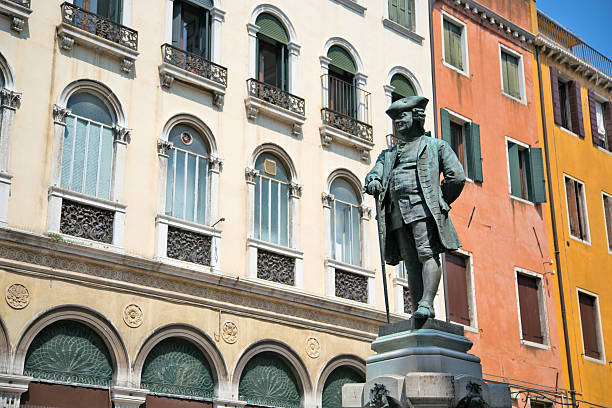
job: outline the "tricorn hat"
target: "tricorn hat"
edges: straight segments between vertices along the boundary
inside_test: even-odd
[[[404,98],[400,99],[392,103],[386,111],[386,114],[392,118],[392,119],[396,119],[402,112],[406,111],[410,111],[414,108],[419,108],[424,109],[428,103],[428,99],[422,96],[411,96]]]

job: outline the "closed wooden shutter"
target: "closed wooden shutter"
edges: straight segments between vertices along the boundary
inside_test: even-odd
[[[562,119],[560,99],[559,91],[558,72],[556,68],[550,67],[551,90],[552,96],[553,107],[554,119],[555,124],[562,126],[563,124]]]
[[[576,81],[572,81],[568,84],[569,96],[570,110],[572,130],[573,132],[581,137],[585,137],[583,116],[582,112],[581,89],[580,84]]]
[[[521,97],[519,79],[519,58],[509,54],[502,51],[501,56],[503,84],[503,89],[505,93],[514,97],[519,98]]]
[[[593,145],[603,147],[605,146],[605,142],[600,136],[598,130],[596,107],[597,101],[594,93],[592,89],[588,89],[588,94],[589,112],[591,129]]]
[[[599,360],[601,358],[600,354],[597,330],[595,298],[579,291],[579,302],[581,322],[585,354],[585,355]]]
[[[21,407],[26,408],[30,407],[35,408],[53,407],[72,408],[81,408],[84,406],[83,402],[86,401],[87,408],[111,408],[111,403],[108,389],[83,387],[66,385],[33,382],[29,384],[28,391],[21,395]]]
[[[546,202],[546,186],[544,174],[542,148],[529,148],[528,159],[529,157],[529,200],[536,203]]]
[[[612,151],[612,102],[607,102],[603,104],[603,108],[604,120],[606,130],[606,134],[608,145],[608,150]]]
[[[446,20],[443,21],[444,31],[444,58],[446,62],[455,67],[462,70],[463,69],[462,56],[462,47],[461,40],[463,28],[456,25]]]
[[[604,195],[604,205],[605,221],[607,230],[607,234],[608,244],[609,251],[612,251],[612,197]]]
[[[476,182],[482,182],[483,180],[480,135],[480,126],[477,124],[473,122],[466,124],[466,133],[465,131],[467,150],[467,172],[469,177]]]
[[[447,253],[445,256],[445,262],[448,293],[449,315],[451,321],[469,326],[471,322],[469,314],[468,294],[467,281],[466,258],[452,253]]]
[[[442,136],[442,140],[446,141],[449,145],[451,144],[451,140],[450,119],[449,114],[447,110],[443,108],[441,108],[440,113],[441,130]]]
[[[514,143],[508,142],[508,158],[509,162],[510,182],[510,187],[511,195],[518,197],[522,197],[521,170],[520,165],[519,146]]]
[[[389,0],[389,19],[411,30],[415,29],[414,28],[414,0]]]
[[[577,197],[576,187],[576,183],[573,179],[565,178],[566,196],[569,215],[569,223],[570,231],[571,235],[581,238],[580,230],[580,226]]]
[[[524,275],[518,274],[517,278],[519,297],[521,324],[523,339],[531,342],[543,343],[543,338],[541,328],[538,289],[538,283],[536,278]]]

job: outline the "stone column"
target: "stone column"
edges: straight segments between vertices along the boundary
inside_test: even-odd
[[[125,171],[125,160],[127,144],[130,140],[131,130],[117,125],[113,126],[114,136],[114,149],[113,166],[111,186],[111,201],[118,203],[122,201]],[[119,247],[123,247],[125,216],[125,211],[120,211],[115,211],[113,226],[113,244]]]
[[[359,107],[358,110],[358,120],[359,120],[365,123],[369,122],[367,117],[368,101],[367,101],[364,89],[367,81],[367,75],[358,72],[355,76],[356,84],[359,89],[357,90]]]
[[[390,85],[386,85],[385,84],[384,89],[386,104],[385,106],[388,107],[392,102],[392,92],[396,89],[392,86]],[[393,134],[393,119],[391,119],[388,115],[387,118],[387,135],[392,134]],[[389,145],[390,145],[390,141],[387,141]]]
[[[299,232],[300,210],[299,204],[302,193],[302,186],[292,182],[289,187],[289,247],[295,249],[299,249]],[[295,268],[294,272],[295,286],[297,288],[303,288],[303,275],[302,271],[303,261],[302,257],[295,258]]]
[[[257,63],[256,59],[257,53],[257,34],[260,28],[256,25],[250,23],[247,24],[247,28],[249,40],[249,47],[248,62],[249,60],[248,68],[249,78],[257,79]]]
[[[111,400],[113,404],[114,408],[139,408],[146,400],[146,396],[150,391],[143,389],[131,388],[127,387],[113,386],[111,389]]]
[[[164,36],[164,43],[172,45],[172,39],[173,7],[173,0],[166,0],[165,3]]]
[[[212,38],[211,61],[220,64],[221,62],[221,53],[222,49],[221,42],[221,25],[225,19],[225,12],[217,8],[213,8],[211,11],[211,16],[212,24],[211,26]]]
[[[326,258],[331,259],[333,255],[332,245],[334,245],[334,241],[331,235],[332,227],[331,223],[334,221],[331,219],[332,211],[332,207],[335,195],[323,192],[321,197],[322,197],[324,216],[324,239],[326,244],[325,253]]]
[[[4,408],[19,408],[21,395],[28,390],[29,383],[33,380],[33,378],[24,376],[4,374],[0,374],[0,406]]]
[[[254,237],[254,217],[255,195],[255,183],[259,171],[253,168],[248,167],[245,171],[245,176],[247,184],[247,209],[246,207],[247,215],[246,219],[247,233],[247,237]],[[252,245],[247,245],[247,257],[246,261],[247,265],[247,276],[252,278],[257,277],[257,248]]]
[[[322,89],[322,107],[329,107],[329,79],[325,76],[328,75],[329,65],[331,59],[325,56],[321,56],[320,59],[321,69],[322,81],[321,79],[322,85],[321,83]]]
[[[209,188],[207,200],[208,222],[208,226],[219,221],[219,183],[220,173],[222,170],[223,160],[217,157],[211,157],[209,160],[210,165],[209,170]],[[219,257],[221,241],[220,237],[213,236],[211,244],[211,267],[218,268],[219,264]]]
[[[289,76],[289,92],[293,94],[297,94],[298,72],[298,57],[300,53],[300,46],[292,42],[288,44],[288,54]]]
[[[66,123],[66,117],[71,114],[71,110],[55,104],[53,108],[54,128],[54,137],[51,163],[50,187],[60,187],[61,183],[62,155]],[[61,196],[54,194],[49,194],[47,214],[47,225],[46,230],[50,233],[59,233],[60,229],[60,219],[62,200]]]
[[[0,91],[1,106],[0,110],[1,114],[0,133],[0,226],[7,225],[8,209],[8,202],[10,194],[11,179],[12,177],[8,172],[10,153],[10,139],[12,131],[15,111],[20,106],[21,94],[3,88]]]
[[[166,202],[167,175],[168,157],[169,152],[173,145],[171,142],[159,138],[157,143],[158,161],[158,189],[157,210],[157,214],[165,214]],[[166,222],[161,222],[156,218],[156,257],[162,257],[166,256],[167,250],[167,236],[168,226]]]

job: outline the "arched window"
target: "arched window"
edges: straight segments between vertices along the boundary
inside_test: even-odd
[[[38,379],[91,385],[110,386],[112,381],[113,373],[113,365],[110,353],[101,337],[86,325],[74,321],[62,320],[51,324],[41,330],[31,343],[25,358],[24,375],[31,376]]]
[[[341,178],[336,178],[331,185],[330,192],[333,196],[331,213],[332,257],[339,261],[355,265],[361,265],[360,237],[360,203],[358,197],[350,183]]]
[[[257,18],[255,25],[259,27],[257,35],[257,80],[264,83],[277,87],[285,91],[289,91],[288,70],[288,51],[289,37],[281,22],[275,17],[268,13],[260,13]]]
[[[245,367],[240,378],[239,387],[239,399],[246,401],[248,405],[263,405],[272,407],[287,408],[300,408],[301,395],[297,380],[295,376],[285,361],[279,356],[272,352],[262,352],[251,359]]]
[[[401,74],[397,73],[391,79],[390,84],[394,89],[391,95],[391,101],[394,102],[400,99],[411,96],[416,96],[417,93],[414,87],[408,78]]]
[[[214,382],[212,373],[209,363],[201,351],[192,343],[186,340],[178,338],[168,338],[155,345],[144,362],[141,378],[141,388],[149,389],[153,393],[157,393],[210,398],[214,397]]]
[[[255,168],[259,173],[255,178],[254,232],[254,238],[284,246],[289,246],[289,180],[287,170],[280,160],[275,156],[269,153],[262,153],[255,162]]]
[[[174,217],[201,224],[206,224],[206,213],[208,174],[209,173],[208,164],[210,150],[201,134],[194,128],[186,124],[178,124],[171,129],[168,140],[174,145],[168,152],[168,161],[166,191],[166,214]]]
[[[326,380],[322,393],[322,408],[333,408],[342,407],[342,388],[344,384],[351,383],[361,383],[365,382],[365,377],[350,367],[344,366],[340,366],[331,373]]]
[[[355,63],[349,53],[344,49],[337,45],[332,45],[328,51],[327,56],[330,60],[328,73],[329,75],[328,93],[329,97],[329,109],[335,112],[350,116],[357,119],[358,110],[357,89],[355,82],[355,74],[357,70]]]
[[[62,154],[61,187],[71,191],[103,199],[110,200],[113,156],[113,144],[114,140],[113,125],[113,119],[107,106],[97,97],[89,93],[83,92],[72,95],[68,101],[67,107],[73,111],[66,119],[66,123]]]
[[[121,18],[122,16],[122,8],[123,4],[122,0],[74,0],[74,5],[92,13],[97,14],[101,16],[109,19],[118,23],[122,22]]]

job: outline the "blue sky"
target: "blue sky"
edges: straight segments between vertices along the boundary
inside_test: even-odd
[[[571,31],[582,39],[590,46],[611,59],[612,59],[612,32],[611,28],[612,18],[612,0],[536,0],[537,8]]]

